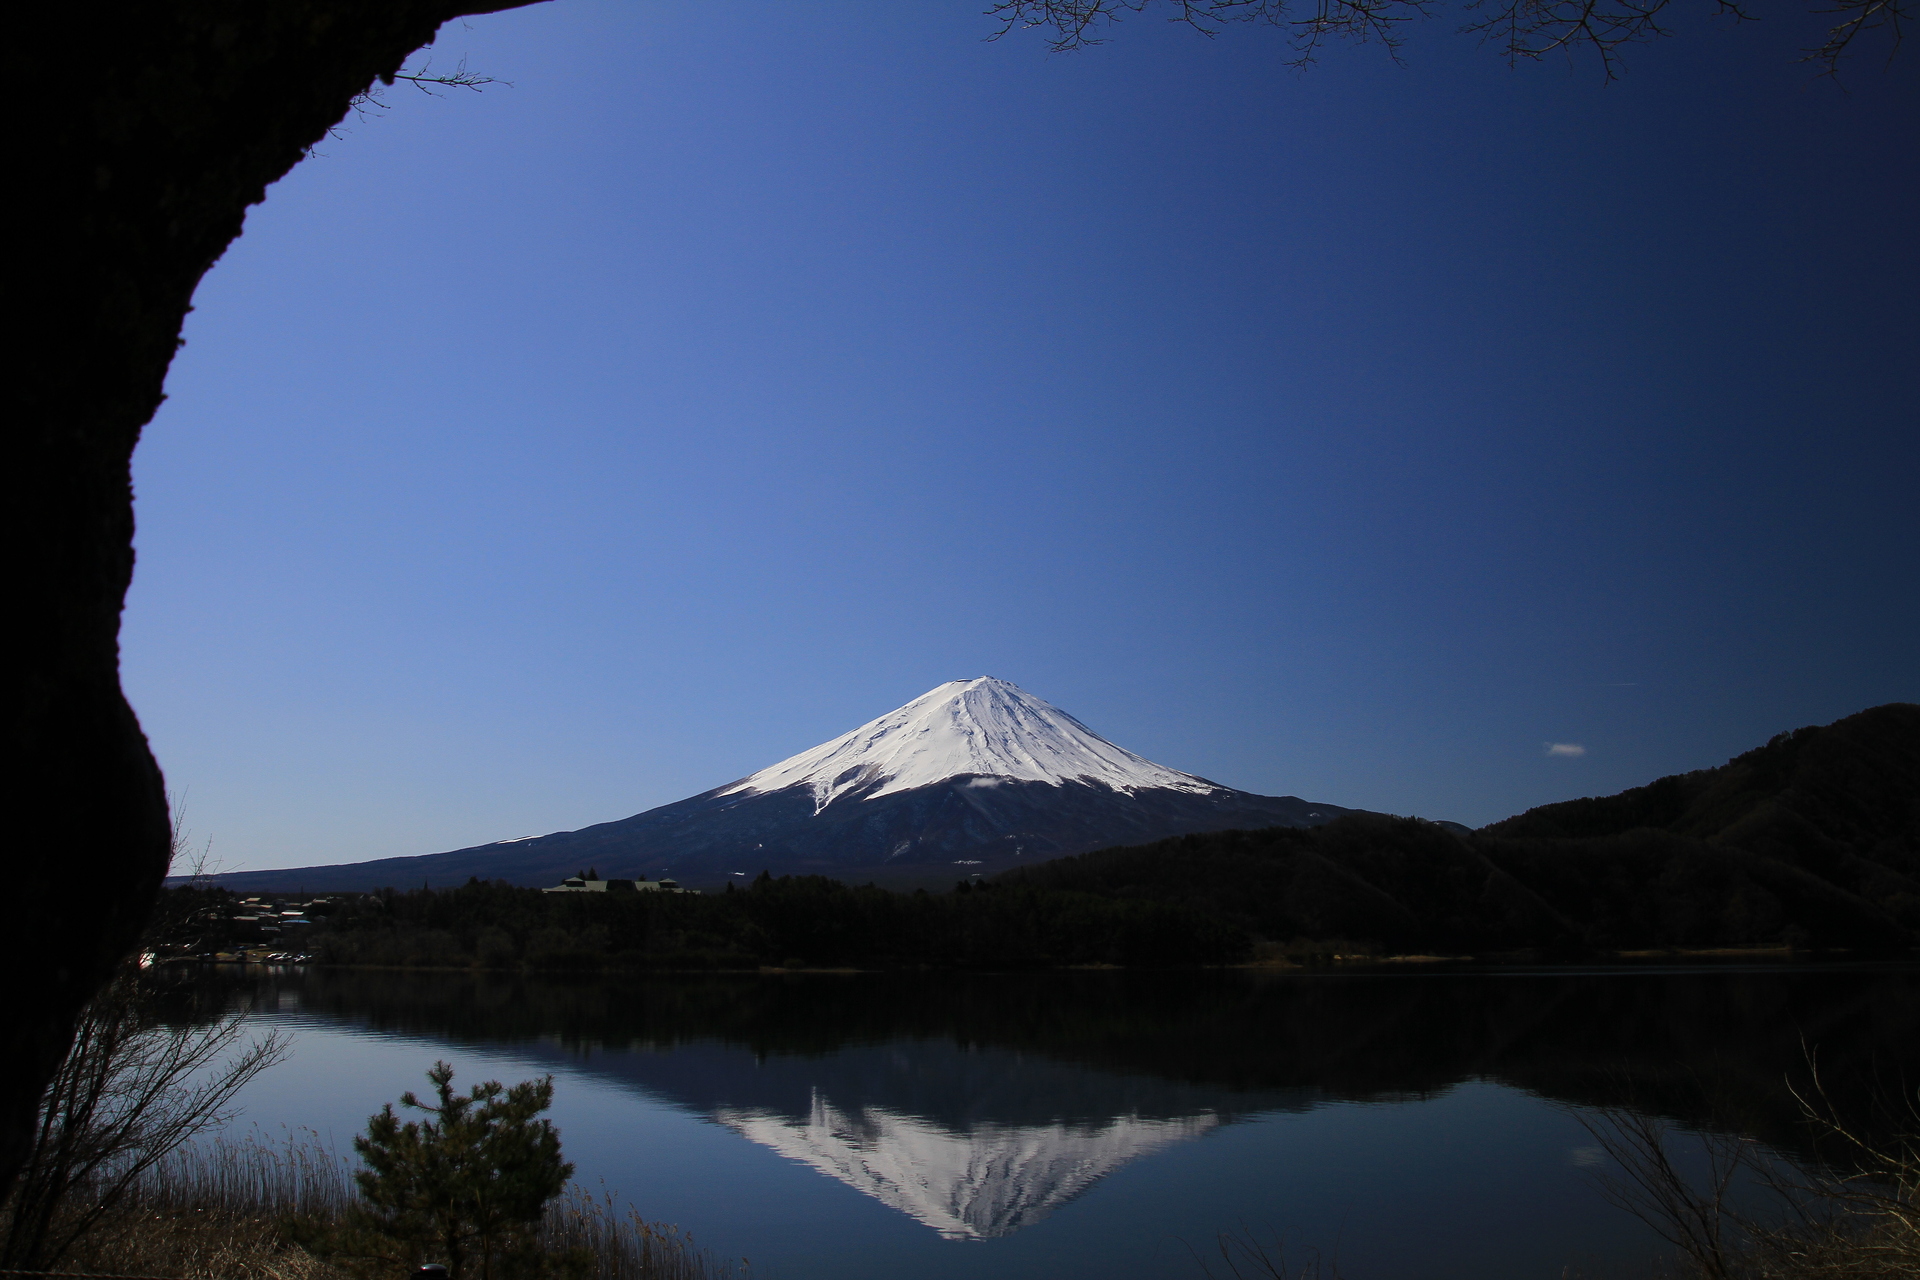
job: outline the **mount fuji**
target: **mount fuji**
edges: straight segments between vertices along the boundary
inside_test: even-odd
[[[947,683],[840,737],[713,790],[618,821],[425,856],[219,876],[232,887],[337,890],[463,882],[470,876],[546,885],[591,864],[604,878],[671,877],[690,884],[716,884],[765,870],[901,882],[961,878],[1115,845],[1138,844],[1203,830],[1320,825],[1352,810],[1302,800],[1245,793],[1156,763],[1105,740],[1070,715],[1008,682],[987,677]]]

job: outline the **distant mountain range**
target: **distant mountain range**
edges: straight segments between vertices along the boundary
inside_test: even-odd
[[[458,885],[470,877],[546,886],[589,866],[604,878],[671,877],[693,885],[713,885],[765,871],[904,883],[989,874],[1066,855],[1195,832],[1318,825],[1355,811],[1340,806],[1243,792],[1153,762],[1104,740],[1070,715],[1002,679],[951,681],[856,730],[720,788],[610,823],[429,855],[215,876],[215,882],[234,889],[320,892]]]

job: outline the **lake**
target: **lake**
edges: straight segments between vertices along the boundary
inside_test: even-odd
[[[1880,1082],[1920,1077],[1920,968],[1910,965],[1781,965],[1566,969],[1027,973],[984,975],[815,974],[600,978],[284,969],[214,972],[259,1025],[292,1033],[293,1057],[248,1086],[235,1133],[309,1127],[343,1151],[378,1106],[414,1088],[437,1057],[455,1064],[457,1084],[554,1076],[556,1121],[580,1182],[605,1189],[771,1280],[1204,1277],[1201,1262],[1224,1232],[1283,1242],[1296,1264],[1316,1250],[1351,1280],[1645,1275],[1660,1242],[1595,1188],[1608,1165],[1580,1116],[1620,1104],[1696,1126],[1730,1128],[1791,1151],[1807,1141],[1786,1081],[1804,1076],[1810,1047],[1836,1100],[1858,1106]]]

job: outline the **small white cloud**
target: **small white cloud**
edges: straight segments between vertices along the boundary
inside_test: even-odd
[[[1583,745],[1575,743],[1547,743],[1546,748],[1546,754],[1551,757],[1580,757],[1586,755],[1586,749]]]
[[[976,777],[963,784],[966,788],[993,788],[1002,785],[1004,779],[997,777]]]

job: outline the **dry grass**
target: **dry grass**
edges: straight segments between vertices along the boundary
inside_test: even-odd
[[[719,1280],[734,1273],[733,1263],[718,1264],[707,1254],[695,1248],[692,1238],[675,1227],[646,1222],[633,1210],[621,1215],[609,1193],[597,1198],[576,1184],[549,1206],[542,1230],[542,1244],[554,1256],[580,1249],[597,1261],[592,1280]]]
[[[408,1265],[359,1257],[331,1256],[323,1241],[350,1238],[349,1214],[357,1199],[349,1165],[311,1134],[303,1134],[277,1146],[256,1142],[213,1142],[182,1150],[142,1180],[126,1203],[96,1223],[58,1264],[58,1270],[199,1280],[383,1280],[408,1274]],[[647,1222],[631,1211],[622,1215],[610,1193],[596,1197],[576,1185],[549,1205],[539,1238],[545,1273],[573,1280],[728,1280],[737,1268],[716,1262],[676,1228]]]
[[[316,1258],[291,1240],[283,1220],[217,1208],[177,1209],[142,1209],[129,1207],[106,1216],[91,1229],[59,1265],[64,1270],[127,1276],[179,1277],[183,1280],[353,1280],[347,1273]]]
[[[1800,1097],[1803,1115],[1833,1159],[1826,1163],[1790,1159],[1747,1138],[1727,1134],[1689,1133],[1656,1116],[1622,1107],[1605,1108],[1581,1117],[1619,1170],[1602,1188],[1612,1202],[1636,1215],[1674,1246],[1680,1274],[1702,1280],[1913,1280],[1920,1275],[1920,1146],[1909,1129],[1891,1138],[1873,1137],[1838,1113],[1815,1081],[1813,1093]],[[1683,1165],[1703,1170],[1688,1177]]]

